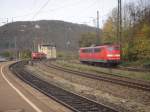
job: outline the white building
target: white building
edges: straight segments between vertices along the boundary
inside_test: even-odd
[[[56,57],[56,47],[52,45],[48,44],[39,44],[38,47],[38,52],[42,52],[46,54],[46,58],[49,59],[55,59]]]

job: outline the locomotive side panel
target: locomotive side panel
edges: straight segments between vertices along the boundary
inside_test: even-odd
[[[120,51],[118,46],[114,45],[104,45],[106,46],[102,46],[90,47],[80,48],[79,52],[80,60],[80,61],[84,61],[92,63],[111,63],[118,64],[120,61]]]

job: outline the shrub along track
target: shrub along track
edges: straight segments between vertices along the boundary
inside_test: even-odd
[[[109,73],[101,72],[101,73],[106,75],[104,76],[105,75],[100,75],[89,73],[87,73],[75,70],[70,69],[55,65],[55,64],[50,63],[46,62],[43,62],[41,63],[48,67],[58,70],[73,74],[89,78],[93,79],[100,80],[113,83],[116,84],[117,84],[129,87],[136,89],[138,89],[146,91],[150,91],[150,84],[149,82],[145,82],[140,80],[137,80],[129,78],[119,76]]]
[[[44,93],[46,95],[50,97],[60,103],[66,106],[72,110],[76,112],[118,112],[118,111],[109,107],[98,103],[94,101],[88,99],[84,97],[82,97],[78,95],[67,91],[61,88],[44,81],[36,77],[30,73],[28,71],[24,70],[24,64],[23,62],[19,62],[15,64],[14,63],[11,67],[10,65],[10,70],[17,76],[22,80],[29,84],[33,87]]]

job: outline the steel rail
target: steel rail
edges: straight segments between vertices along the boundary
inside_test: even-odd
[[[128,67],[118,66],[118,69],[123,70],[129,71],[140,72],[150,72],[150,69],[146,69],[140,68],[142,69],[138,68]]]

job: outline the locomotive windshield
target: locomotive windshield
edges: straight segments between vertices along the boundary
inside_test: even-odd
[[[117,46],[113,47],[115,46],[108,47],[108,50],[111,51],[115,50],[119,50],[120,48]]]

